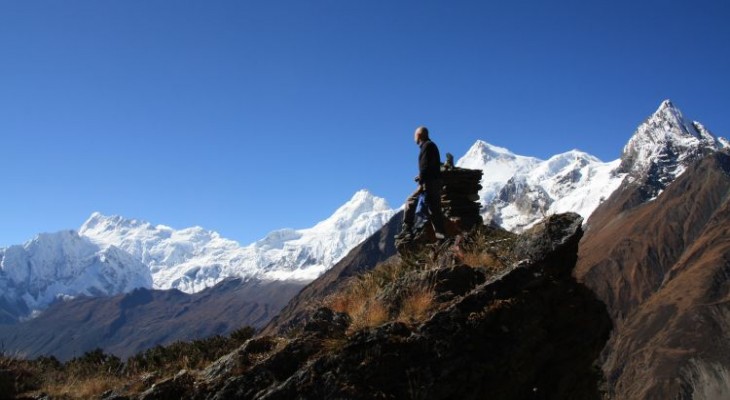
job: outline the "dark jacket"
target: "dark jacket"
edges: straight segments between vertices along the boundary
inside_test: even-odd
[[[440,179],[440,155],[436,144],[429,140],[426,140],[420,144],[419,164],[419,182],[422,183],[430,182],[435,180]]]

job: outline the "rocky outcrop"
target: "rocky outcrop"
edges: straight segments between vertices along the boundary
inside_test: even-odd
[[[602,205],[588,221],[588,230],[582,242],[575,277],[593,290],[606,305],[616,327],[601,359],[611,398],[622,399],[655,398],[680,399],[730,398],[730,343],[722,338],[730,337],[730,244],[730,154],[716,152],[691,166],[652,202],[642,202],[646,195],[652,193],[653,183],[634,182],[626,184]]]
[[[393,321],[348,333],[351,318],[323,307],[309,315],[306,323],[288,336],[256,338],[202,373],[184,398],[207,399],[253,399],[332,398],[365,399],[382,398],[461,399],[491,398],[498,399],[599,399],[599,377],[592,365],[606,341],[611,326],[604,307],[590,292],[571,277],[581,235],[581,218],[574,213],[551,217],[518,240],[514,254],[530,258],[508,266],[498,274],[470,273],[473,267],[445,262],[432,272],[451,295],[425,320],[415,323]],[[267,345],[263,353],[255,354],[250,350],[263,340]]]

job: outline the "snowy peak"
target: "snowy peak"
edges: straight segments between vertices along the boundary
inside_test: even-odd
[[[24,245],[0,249],[0,302],[19,305],[17,314],[22,317],[35,310],[42,310],[58,298],[81,295],[106,296],[129,292],[138,287],[161,289],[177,289],[190,293],[198,292],[229,277],[292,280],[312,280],[337,262],[352,248],[366,239],[385,224],[394,214],[385,200],[361,189],[327,219],[308,229],[287,229],[271,232],[266,238],[245,247],[216,233],[197,226],[178,230],[164,225],[154,225],[146,221],[102,214],[95,211],[78,230],[39,235]]]
[[[336,210],[330,217],[311,228],[298,230],[288,229],[273,232],[264,239],[245,249],[256,254],[256,258],[266,265],[265,277],[271,279],[290,279],[313,280],[346,255],[348,251],[369,237],[389,221],[395,213],[384,199],[373,195],[366,190],[360,190],[347,202]]]
[[[80,235],[88,238],[93,242],[101,246],[117,246],[151,267],[153,273],[157,272],[159,268],[181,263],[192,254],[200,254],[210,247],[221,248],[233,248],[238,247],[237,243],[221,238],[218,233],[206,230],[200,227],[192,227],[180,230],[176,230],[164,225],[154,225],[145,221],[134,219],[127,219],[120,216],[106,216],[96,212],[82,225],[79,231]]]
[[[508,180],[517,174],[524,174],[531,170],[542,161],[536,158],[517,155],[504,148],[492,145],[479,139],[467,152],[467,153],[456,162],[456,166],[464,168],[484,170],[484,174],[481,182],[482,188],[479,193],[483,205],[491,202]]]
[[[546,160],[518,155],[504,148],[492,145],[481,140],[476,142],[456,164],[459,167],[482,170],[484,174],[481,181],[480,200],[483,206],[482,216],[488,221],[496,223],[509,230],[518,231],[529,227],[547,214],[568,211],[577,212],[587,218],[597,205],[617,187],[623,176],[615,173],[618,162],[604,163],[596,157],[578,150],[573,150],[553,156]]]
[[[477,140],[467,152],[462,159],[478,160],[485,162],[494,159],[514,159],[516,155],[505,148],[492,145],[482,140]]]
[[[479,167],[490,164],[501,163],[514,163],[515,165],[534,164],[542,161],[536,158],[518,155],[505,148],[493,145],[481,140],[477,140],[464,155],[457,161],[456,165],[460,167],[467,168]]]
[[[619,162],[604,163],[594,156],[578,150],[572,150],[557,155],[533,165],[531,169],[514,175],[502,186],[493,200],[485,203],[483,215],[486,220],[496,223],[509,230],[519,232],[532,226],[546,215],[565,212],[577,212],[587,219],[596,207],[617,188],[624,176],[615,172]]]
[[[716,150],[723,147],[724,140],[720,140],[701,124],[697,122],[690,122],[685,119],[681,111],[669,100],[664,100],[656,111],[639,126],[624,148],[622,159],[622,168],[627,172],[646,172],[652,163],[665,156],[675,156],[680,158],[688,153],[693,153],[705,149]]]
[[[582,168],[590,164],[601,163],[599,159],[587,153],[577,150],[573,150],[556,155],[543,162],[537,164],[530,174],[532,180],[536,181],[549,179],[555,176],[563,175]]]
[[[670,183],[685,170],[690,163],[713,151],[726,147],[727,141],[714,135],[700,123],[687,120],[679,109],[669,100],[665,100],[651,116],[639,126],[624,148],[621,160],[620,171],[630,174],[633,178],[647,183],[652,197],[657,195]]]
[[[0,250],[0,292],[6,300],[22,302],[28,310],[41,310],[60,297],[84,295],[91,296],[108,296],[127,292],[139,287],[150,288],[152,284],[152,278],[148,267],[127,253],[113,246],[100,246],[81,236],[76,231],[63,231],[55,233],[40,234],[23,245],[19,245]]]
[[[316,225],[313,229],[331,228],[342,229],[352,225],[356,220],[364,216],[390,211],[390,207],[385,199],[373,195],[368,191],[363,189],[355,193],[351,199],[336,210],[330,217]]]
[[[172,231],[172,229],[164,226],[154,226],[148,222],[135,219],[129,219],[116,215],[108,216],[104,215],[99,212],[94,212],[83,224],[78,231],[82,235],[93,232],[97,233],[102,232],[112,233],[110,232],[126,233],[136,231],[154,231],[163,230]]]

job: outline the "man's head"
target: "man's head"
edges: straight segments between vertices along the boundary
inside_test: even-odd
[[[417,144],[419,144],[425,141],[429,140],[429,134],[428,129],[424,126],[420,126],[415,130],[414,135],[414,139]]]

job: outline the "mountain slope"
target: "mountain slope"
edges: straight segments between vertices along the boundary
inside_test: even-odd
[[[730,155],[717,152],[693,164],[654,200],[636,205],[637,198],[650,194],[656,181],[649,179],[644,186],[634,182],[623,187],[600,207],[588,223],[590,227],[581,244],[579,260],[575,273],[578,280],[589,286],[606,305],[617,326],[604,352],[603,366],[613,397],[619,399],[650,398],[723,398],[729,396],[730,378],[730,344],[722,339],[730,336],[730,227]]]
[[[230,279],[195,294],[187,294],[177,290],[154,290],[143,288],[110,297],[82,297],[53,304],[48,310],[37,317],[17,324],[0,326],[0,340],[3,344],[3,351],[31,358],[43,355],[52,355],[63,361],[99,348],[110,354],[125,358],[154,346],[209,337],[217,334],[224,335],[244,326],[259,328],[281,309],[302,287],[302,283],[294,282]]]
[[[383,319],[362,326],[363,316],[356,307],[338,313],[326,307],[311,310],[302,325],[287,335],[258,337],[199,372],[158,382],[143,394],[147,398],[286,399],[301,398],[324,399],[478,399],[486,397],[500,399],[600,399],[600,378],[592,364],[608,336],[610,322],[604,306],[584,287],[571,278],[581,234],[581,217],[572,213],[551,217],[520,237],[495,229],[484,229],[488,238],[511,238],[496,245],[509,262],[491,261],[463,264],[450,248],[424,250],[423,259],[386,261],[369,272],[361,271],[353,285],[375,275],[381,277],[369,293],[386,311]],[[410,292],[429,284],[431,301],[423,314],[404,315]],[[354,294],[340,285],[335,294],[347,297]],[[528,256],[532,261],[515,262]],[[488,239],[481,244],[493,247]]]
[[[400,230],[403,218],[403,212],[401,211],[395,215],[380,229],[370,237],[359,245],[355,247],[341,260],[330,269],[305,287],[302,291],[292,298],[282,311],[269,322],[263,330],[263,334],[280,334],[296,326],[300,326],[314,307],[318,306],[325,297],[335,292],[343,286],[348,278],[353,277],[373,268],[379,263],[393,256],[397,253],[395,245],[395,236]]]

